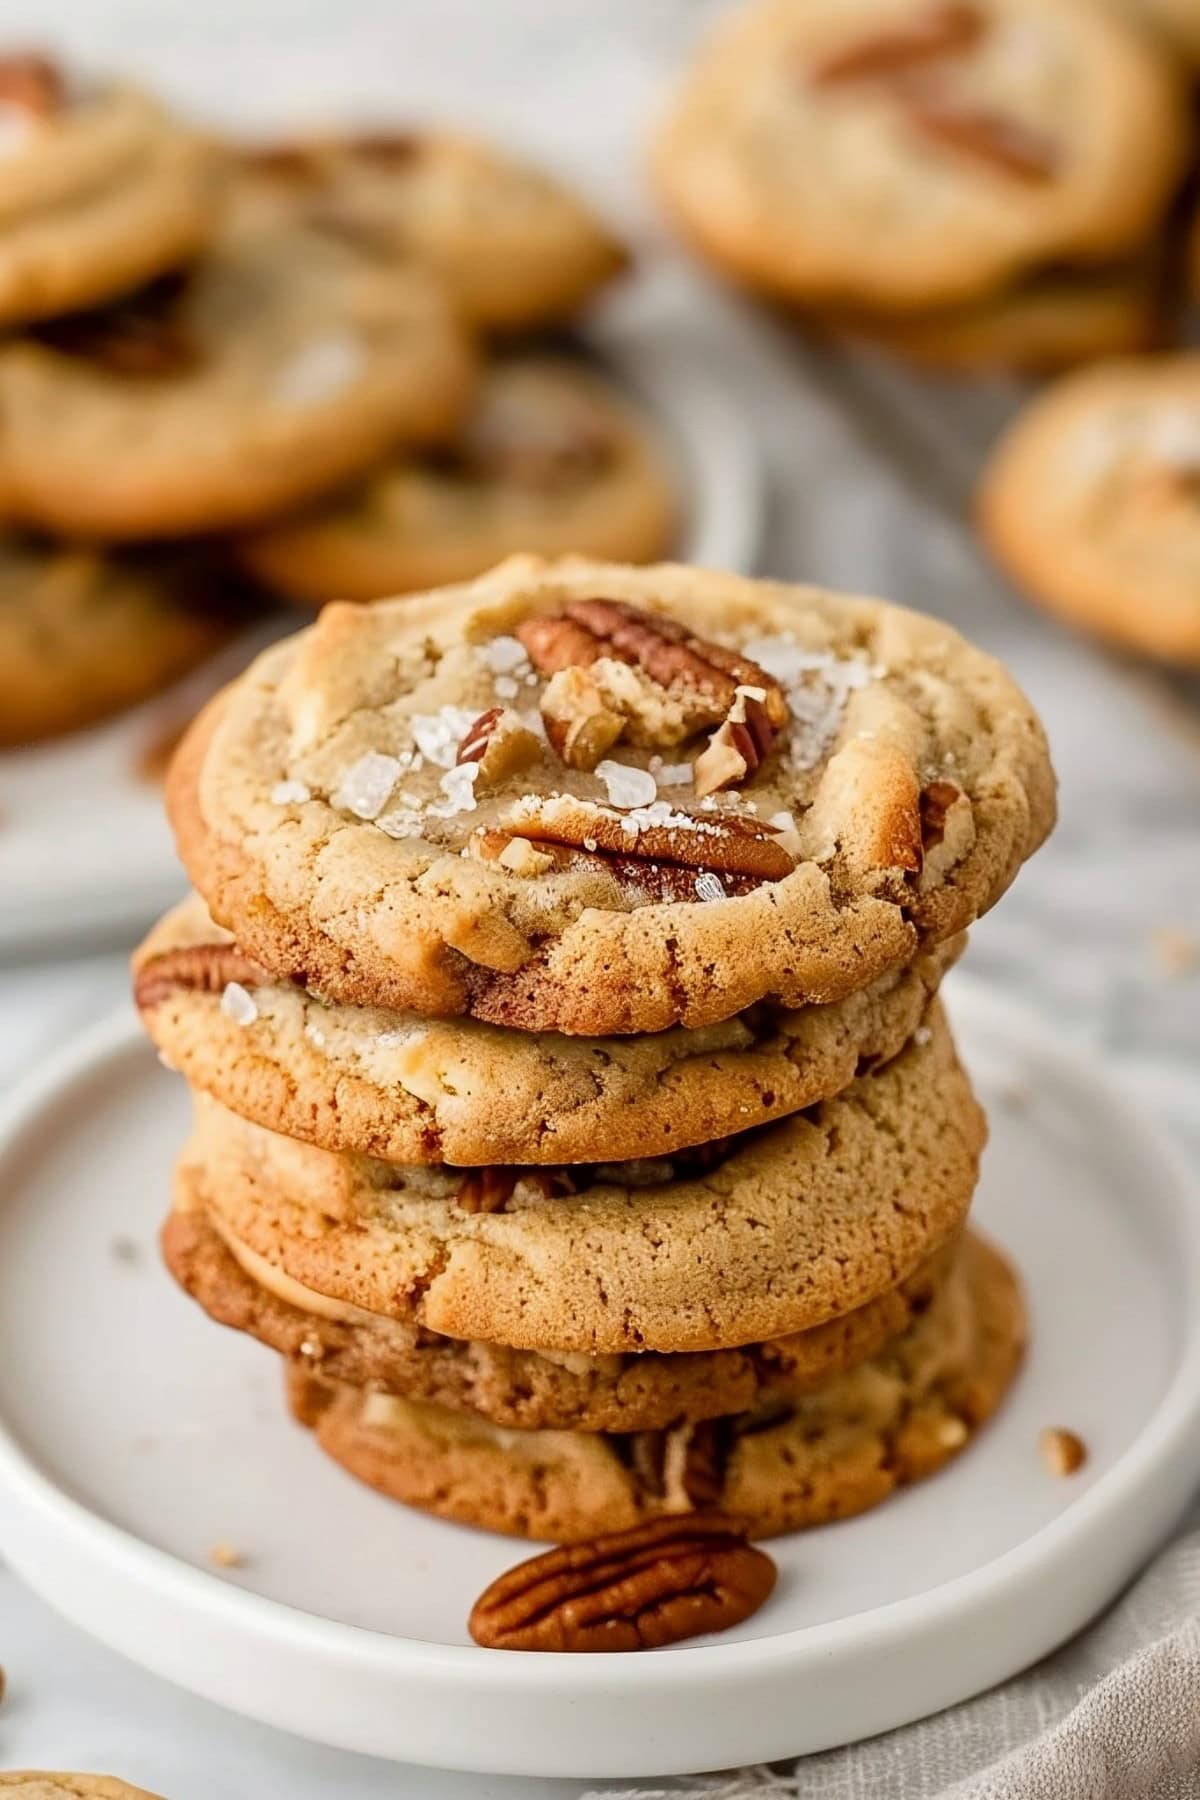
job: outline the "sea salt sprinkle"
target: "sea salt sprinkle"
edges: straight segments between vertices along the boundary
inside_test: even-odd
[[[786,754],[793,768],[803,771],[815,767],[825,755],[837,734],[849,695],[879,678],[883,671],[860,658],[841,658],[828,651],[810,651],[788,635],[778,634],[749,641],[742,650],[770,674],[784,687],[792,719]]]
[[[248,1026],[258,1018],[258,1008],[253,998],[244,986],[234,980],[225,985],[220,1003],[220,1011],[239,1025]]]
[[[302,804],[312,797],[310,788],[302,781],[285,778],[274,785],[270,797],[274,804],[281,806],[292,804]]]
[[[698,875],[695,881],[695,890],[698,898],[703,901],[710,902],[727,898],[725,890],[718,876],[709,870]]]
[[[346,770],[339,784],[330,797],[333,806],[365,820],[375,819],[383,810],[397,782],[409,765],[397,757],[369,750]]]
[[[454,765],[459,745],[478,715],[478,710],[446,705],[437,714],[415,714],[409,720],[417,749],[426,760],[443,769],[449,769]]]
[[[529,669],[527,654],[524,647],[516,637],[501,635],[479,646],[479,654],[486,667],[493,675],[502,676],[524,675]]]
[[[473,762],[450,767],[441,778],[438,786],[446,797],[444,802],[430,805],[426,809],[429,815],[436,818],[449,818],[461,813],[475,810],[477,804],[474,794],[474,786],[480,772],[480,763]]]

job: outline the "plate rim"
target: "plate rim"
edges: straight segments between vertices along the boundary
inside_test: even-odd
[[[1015,1594],[1053,1569],[1067,1541],[1080,1558],[1115,1516],[1123,1516],[1149,1483],[1190,1486],[1200,1474],[1200,1285],[1182,1283],[1181,1337],[1168,1384],[1155,1407],[1118,1460],[1062,1513],[995,1558],[922,1592],[847,1616],[736,1642],[673,1647],[665,1656],[636,1656],[637,1690],[655,1702],[686,1697],[693,1685],[748,1680],[785,1665],[795,1679],[868,1637],[875,1656],[932,1631],[951,1634],[1000,1589]],[[479,1648],[401,1636],[328,1618],[241,1588],[146,1541],[75,1499],[38,1465],[0,1414],[0,1502],[15,1505],[121,1575],[156,1585],[161,1602],[203,1614],[245,1637],[272,1641],[297,1656],[320,1656],[348,1671],[436,1685],[452,1680],[460,1702],[501,1703],[518,1691],[569,1703],[613,1697],[636,1653],[502,1656]],[[971,976],[956,976],[952,990],[952,1011],[981,1018],[983,1027],[1046,1058],[1077,1088],[1086,1085],[1151,1164],[1190,1262],[1200,1268],[1200,1179],[1169,1128],[1125,1093],[1100,1054],[1075,1044],[1032,1010]],[[71,1089],[125,1057],[153,1053],[133,1015],[123,1007],[67,1042],[0,1101],[0,1175]],[[1083,1625],[1098,1608],[1090,1599],[1043,1634],[1018,1666],[1026,1666]],[[579,1774],[579,1770],[509,1759],[487,1765],[490,1773]],[[18,1575],[46,1598],[46,1589],[22,1554],[8,1556]],[[639,1773],[620,1762],[583,1770],[583,1776]],[[981,1690],[975,1680],[937,1704],[950,1704]],[[455,1768],[486,1767],[460,1754],[441,1765]],[[1143,1544],[1133,1568],[1154,1548]]]

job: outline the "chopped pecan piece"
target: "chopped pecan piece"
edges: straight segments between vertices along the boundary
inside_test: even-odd
[[[540,759],[541,742],[514,711],[501,707],[492,707],[477,717],[465,734],[457,749],[456,765],[478,763],[481,781],[487,785],[496,785]]]
[[[694,764],[694,782],[696,794],[701,797],[736,784],[755,771],[770,751],[776,735],[767,712],[763,690],[739,685],[731,711]]]
[[[509,835],[647,862],[659,861],[717,874],[779,880],[790,874],[796,863],[771,831],[755,819],[736,814],[672,813],[662,822],[639,818],[565,796],[520,803],[503,828]]]
[[[1060,1427],[1047,1427],[1039,1434],[1039,1448],[1044,1462],[1051,1473],[1061,1478],[1067,1477],[1077,1472],[1087,1460],[1087,1448],[1082,1439],[1071,1429]]]
[[[653,1648],[739,1623],[761,1607],[774,1587],[777,1569],[769,1557],[747,1543],[745,1526],[732,1518],[698,1513],[664,1518],[537,1556],[500,1576],[477,1601],[468,1620],[472,1637],[482,1646],[515,1650],[618,1651]]]
[[[136,973],[134,985],[134,1001],[140,1011],[150,1010],[177,992],[194,992],[220,995],[231,982],[248,988],[272,984],[274,978],[260,965],[244,954],[235,944],[192,944],[152,956]]]
[[[186,274],[164,274],[135,294],[90,312],[66,315],[37,325],[30,335],[59,354],[87,359],[109,375],[137,379],[171,377],[191,372],[201,361],[200,349],[189,333],[178,307],[187,287]]]
[[[50,117],[62,109],[66,98],[66,88],[61,72],[54,62],[45,55],[29,52],[0,55],[0,105],[18,109],[39,118]]]
[[[933,5],[910,20],[894,22],[835,49],[808,71],[814,85],[825,86],[888,76],[943,57],[966,52],[982,38],[987,26],[986,17],[978,7],[949,0],[944,4]]]
[[[389,170],[410,166],[424,154],[429,141],[418,132],[394,130],[360,133],[351,139],[348,147],[352,155],[364,161]]]
[[[913,127],[927,139],[963,153],[1009,177],[1032,184],[1045,184],[1054,178],[1060,161],[1058,145],[1047,135],[1007,115],[964,108],[945,95],[913,91],[906,96],[906,114]]]
[[[554,672],[541,696],[540,708],[549,741],[566,766],[592,771],[623,734],[626,723],[625,717],[609,708],[598,685],[583,668],[571,667]]]
[[[926,853],[940,845],[945,835],[946,820],[949,810],[961,796],[962,790],[954,783],[943,780],[936,780],[922,789],[919,798],[922,850]]]
[[[495,1213],[504,1211],[515,1189],[521,1172],[517,1169],[486,1166],[468,1171],[455,1197],[459,1207],[469,1213]]]

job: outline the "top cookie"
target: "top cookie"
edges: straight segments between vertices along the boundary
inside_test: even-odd
[[[167,797],[183,860],[215,916],[262,967],[343,1000],[478,1017],[527,1029],[614,1035],[712,1023],[770,996],[789,1006],[843,997],[962,928],[997,898],[1054,820],[1053,778],[1040,723],[1006,671],[941,623],[887,604],[667,565],[637,571],[570,558],[556,564],[518,557],[472,584],[366,609],[334,604],[310,630],[264,654],[193,725],[171,769]]]
[[[390,131],[285,144],[250,154],[249,169],[263,209],[280,209],[404,259],[414,257],[432,267],[465,320],[487,332],[527,331],[565,321],[626,263],[625,251],[590,209],[551,178],[473,139],[449,131]]]
[[[1186,353],[1097,364],[1062,381],[1034,400],[1005,434],[983,478],[977,507],[981,531],[998,558],[1035,599],[1067,620],[1133,649],[1188,666],[1200,667],[1200,598],[1195,577],[1200,550],[1200,354]]]
[[[177,124],[150,98],[126,86],[74,83],[49,59],[38,54],[0,54],[0,324],[11,325],[102,302],[190,259],[208,242],[217,223],[223,188],[224,158],[215,145]]]
[[[883,309],[928,308],[973,298],[1039,261],[1113,259],[1146,240],[1162,212],[1187,152],[1190,131],[1178,69],[1145,35],[1102,7],[1061,0],[762,0],[725,23],[702,54],[656,144],[657,177],[666,205],[689,238],[737,278],[796,301],[842,301]]]
[[[347,480],[398,444],[428,441],[453,429],[470,400],[475,366],[466,338],[433,278],[421,268],[383,267],[355,247],[295,226],[255,227],[240,217],[201,265],[162,279],[105,309],[58,319],[0,348],[0,404],[5,424],[2,477],[6,510],[22,524],[72,536],[118,539],[180,535],[250,523]]]

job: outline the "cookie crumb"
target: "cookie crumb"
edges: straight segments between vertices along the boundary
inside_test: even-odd
[[[945,1418],[937,1428],[937,1440],[942,1447],[949,1449],[961,1448],[968,1440],[969,1430],[965,1420],[954,1414]]]
[[[1161,926],[1153,929],[1149,935],[1150,950],[1159,971],[1164,977],[1173,978],[1186,976],[1200,970],[1200,936],[1177,926]]]
[[[1039,1447],[1044,1463],[1051,1473],[1058,1477],[1067,1477],[1077,1472],[1087,1460],[1087,1449],[1082,1439],[1073,1431],[1060,1427],[1046,1427],[1039,1434]]]
[[[304,1357],[313,1361],[320,1361],[325,1356],[325,1347],[319,1338],[312,1336],[307,1336],[300,1342],[299,1353]]]
[[[222,1541],[214,1545],[210,1552],[210,1559],[216,1566],[227,1569],[237,1568],[243,1566],[244,1559],[241,1553],[230,1542]]]

